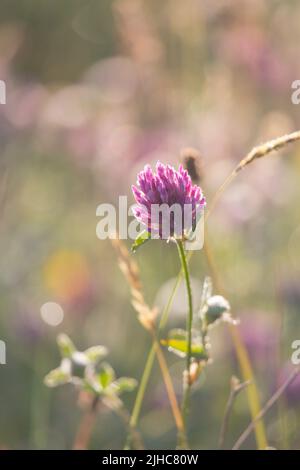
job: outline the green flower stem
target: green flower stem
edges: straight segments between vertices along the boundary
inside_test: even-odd
[[[193,311],[192,295],[190,279],[188,265],[183,243],[182,241],[177,241],[177,244],[179,255],[186,284],[188,300],[188,312],[186,324],[187,336],[187,344],[186,369],[184,379],[184,392],[182,404],[182,412],[185,425],[186,425],[187,416],[189,411],[190,391],[191,386],[189,377],[192,355],[191,357],[192,341],[192,333]]]

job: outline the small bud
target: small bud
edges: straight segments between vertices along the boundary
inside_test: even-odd
[[[199,153],[196,149],[192,148],[184,148],[181,152],[180,158],[185,169],[186,169],[194,184],[198,184],[203,178],[203,168],[202,159]]]
[[[206,326],[206,328],[213,325],[218,323],[220,321],[226,322],[237,325],[238,321],[232,318],[230,311],[230,305],[228,301],[224,297],[219,295],[215,295],[208,298],[201,312],[201,316],[202,320]]]
[[[224,313],[228,313],[230,310],[230,305],[228,301],[222,296],[218,295],[216,295],[209,298],[206,303],[206,311],[205,315],[208,322],[208,324],[214,323],[217,320],[221,318],[221,317]]]
[[[83,352],[75,351],[72,356],[71,361],[72,372],[72,376],[80,378],[84,378],[87,366],[89,365],[89,361],[85,354]]]

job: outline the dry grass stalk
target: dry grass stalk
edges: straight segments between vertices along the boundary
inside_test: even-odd
[[[255,424],[264,417],[264,416],[277,401],[300,372],[300,367],[296,367],[289,376],[286,380],[272,396],[267,402],[263,408],[257,416],[251,422],[245,430],[238,439],[232,449],[233,450],[238,450],[243,443],[248,437],[251,433],[255,427]]]
[[[300,139],[300,131],[297,131],[290,134],[285,135],[262,144],[253,148],[244,159],[241,160],[233,172],[237,173],[243,169],[246,166],[255,160],[263,157],[274,151],[279,150],[288,144],[292,143]]]
[[[140,322],[146,329],[151,331],[153,330],[158,311],[156,307],[151,308],[145,301],[141,283],[139,270],[137,265],[130,255],[126,247],[119,238],[117,238],[111,241],[118,254],[119,266],[130,288],[131,296],[131,302],[133,307],[138,314],[138,318]]]
[[[235,400],[238,394],[247,387],[250,383],[250,381],[245,382],[241,383],[238,377],[232,376],[230,382],[230,392],[229,397],[227,402],[220,433],[219,442],[219,448],[221,449],[224,447],[226,434],[227,432],[230,417]]]
[[[236,175],[248,165],[257,159],[262,158],[268,155],[273,151],[277,151],[289,144],[300,140],[300,131],[295,131],[295,132],[288,134],[264,143],[260,145],[253,148],[238,164],[232,172],[226,179],[217,191],[210,205],[210,208],[207,212],[205,218],[207,219],[210,214],[215,207],[221,196],[230,183],[235,179]]]

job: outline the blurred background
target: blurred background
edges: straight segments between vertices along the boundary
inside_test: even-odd
[[[128,288],[118,268],[116,256],[110,242],[96,239],[96,208],[101,202],[117,203],[119,195],[127,195],[133,203],[130,187],[145,164],[160,161],[178,165],[182,147],[198,148],[202,161],[201,185],[209,203],[215,191],[235,165],[254,145],[300,128],[300,109],[291,102],[291,83],[300,77],[299,46],[300,3],[295,1],[173,0],[100,0],[47,1],[33,0],[1,0],[0,39],[0,79],[6,81],[6,105],[0,105],[0,337],[7,345],[7,365],[0,365],[0,447],[16,449],[71,449],[81,414],[75,392],[69,385],[51,391],[42,383],[46,373],[60,363],[55,336],[65,331],[81,350],[96,344],[103,344],[110,350],[109,359],[117,374],[140,379],[151,343],[131,307]],[[266,401],[290,371],[291,342],[300,338],[300,230],[299,207],[300,146],[293,146],[253,164],[243,171],[226,192],[210,218],[207,229],[216,264],[253,362],[262,402]],[[193,393],[189,432],[192,448],[216,448],[232,374],[240,375],[227,327],[221,325],[212,335],[212,362]],[[142,409],[140,428],[147,449],[174,448],[176,433],[159,367],[155,364]],[[163,308],[179,266],[176,247],[157,241],[146,245],[135,257],[141,270],[147,300]],[[300,379],[296,381],[265,419],[270,444],[278,448],[300,448]],[[118,416],[108,412],[100,412],[90,446],[96,449],[121,449],[127,433]],[[236,401],[225,446],[230,447],[250,420],[246,395],[242,392]],[[208,271],[202,251],[195,253],[191,265],[195,298],[199,300],[202,282]],[[176,297],[169,320],[169,326],[185,325],[185,293],[182,287]],[[180,372],[183,362],[168,352],[165,353],[177,391],[181,393]],[[46,302],[58,302],[64,313],[58,324],[40,309]],[[126,395],[125,404],[131,411],[135,393]],[[255,448],[253,435],[244,447]]]

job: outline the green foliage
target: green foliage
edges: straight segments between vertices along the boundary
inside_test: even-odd
[[[71,375],[68,372],[64,371],[62,367],[58,367],[47,374],[44,380],[45,384],[49,387],[54,387],[68,383],[71,379]]]
[[[207,361],[209,358],[207,347],[209,343],[208,332],[208,328],[220,322],[220,321],[235,322],[230,315],[230,304],[223,296],[217,295],[212,295],[212,283],[210,278],[206,277],[203,284],[201,300],[195,324],[193,325],[192,334],[192,340],[191,353],[192,357],[198,361]],[[162,339],[161,344],[167,347],[169,351],[170,351],[182,358],[186,357],[188,350],[187,332],[182,329],[173,329],[169,331],[167,339]]]
[[[185,330],[178,329],[174,329],[169,332],[167,339],[161,340],[161,343],[165,346],[167,346],[169,351],[173,352],[177,355],[182,358],[186,357],[188,351],[188,347],[187,334]],[[192,357],[198,360],[205,360],[209,358],[201,342],[195,338],[195,339],[192,343],[191,349],[191,353]]]
[[[58,336],[57,341],[62,358],[60,366],[49,372],[44,379],[44,383],[49,387],[54,387],[70,383],[82,389],[93,393],[95,396],[115,398],[119,397],[122,393],[132,391],[136,387],[137,383],[135,379],[124,377],[116,379],[116,374],[112,367],[106,362],[101,362],[103,358],[107,355],[107,349],[103,346],[93,346],[82,352],[77,350],[73,343],[67,335],[62,334]]]
[[[139,248],[152,238],[149,232],[145,230],[138,236],[137,237],[132,245],[131,249],[134,254],[137,250]]]
[[[71,357],[72,355],[75,351],[75,347],[73,343],[69,337],[65,334],[59,334],[57,338],[57,343],[62,357]]]
[[[107,354],[108,352],[106,347],[102,346],[93,346],[84,351],[84,353],[87,358],[91,363],[95,364],[102,360]]]

